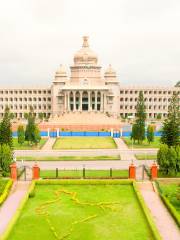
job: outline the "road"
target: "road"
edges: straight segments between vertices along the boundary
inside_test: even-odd
[[[83,149],[79,150],[15,150],[15,156],[32,156],[36,157],[45,156],[104,156],[104,155],[108,156],[112,155],[116,155],[127,152],[127,150],[121,149]],[[132,149],[134,150],[129,149],[129,153],[130,152],[133,154],[155,154],[157,153],[157,149],[153,149],[153,148],[151,149]]]

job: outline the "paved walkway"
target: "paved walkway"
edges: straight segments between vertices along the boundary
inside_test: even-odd
[[[52,150],[52,148],[56,140],[56,138],[48,138],[46,142],[42,148],[42,150]]]
[[[15,182],[8,197],[0,209],[0,236],[2,235],[16,211],[23,197],[27,191],[29,186],[30,182],[18,181],[19,182]],[[1,240],[1,237],[0,238]]]
[[[115,141],[118,148],[120,152],[121,159],[124,160],[129,160],[133,161],[136,160],[136,159],[133,152],[131,152],[131,151],[127,146],[122,139],[118,138],[114,138],[114,142]]]
[[[163,240],[180,240],[180,231],[177,225],[165,206],[164,205],[161,200],[157,193],[155,193],[151,182],[149,181],[144,182],[138,183],[140,190],[147,205],[151,212],[157,227],[161,235]]]
[[[80,150],[14,150],[16,158],[18,156],[102,156],[106,155],[106,156],[122,154],[127,152],[127,149],[82,149]],[[136,154],[151,154],[155,155],[157,153],[157,149],[134,149],[132,150],[128,149],[131,153]]]

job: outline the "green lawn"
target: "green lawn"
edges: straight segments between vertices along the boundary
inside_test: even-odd
[[[178,185],[180,185],[180,178],[178,179],[166,179],[158,180],[160,188],[165,196],[169,199],[170,203],[175,207],[179,214],[180,214],[180,202],[178,199],[177,201],[176,194],[178,189]]]
[[[113,139],[114,138],[108,137],[60,137],[62,138],[57,138],[57,139],[53,147],[53,149],[112,149],[116,148],[116,145]]]
[[[158,173],[158,177],[161,178],[180,178],[180,173],[179,171],[176,175],[174,174],[165,175],[163,172],[159,171]]]
[[[0,196],[2,194],[6,185],[8,181],[8,179],[0,179]]]
[[[41,157],[43,156],[38,157],[26,156],[21,156],[17,157],[17,160],[34,161],[90,161],[107,160],[120,160],[120,155],[113,155],[111,156],[56,156],[47,156]]]
[[[83,176],[83,171],[81,170],[59,170],[58,173],[58,177],[75,177],[82,178]],[[94,177],[92,178],[99,177],[109,177],[110,175],[110,170],[85,170],[85,176],[88,177]],[[40,175],[43,178],[52,178],[56,177],[56,170],[41,170]],[[127,178],[128,176],[128,170],[112,170],[112,177],[116,177]]]
[[[154,142],[153,142],[149,144],[146,138],[145,140],[144,140],[142,144],[138,144],[137,142],[132,144],[132,141],[130,137],[123,137],[124,142],[126,143],[129,148],[133,148],[131,147],[136,148],[159,148],[160,142],[160,137],[156,137],[154,138]]]
[[[139,160],[157,160],[157,155],[141,154],[135,154],[135,157]]]
[[[153,238],[144,214],[137,199],[132,185],[36,185],[35,197],[29,199],[23,210],[8,239],[9,240],[19,240],[23,239],[28,240],[37,240],[41,239],[46,240],[62,240],[66,239],[73,240],[103,240],[107,239],[112,240],[133,240],[152,240]]]
[[[13,138],[13,145],[15,150],[30,150],[41,149],[41,148],[45,143],[47,140],[48,139],[43,138],[41,139],[39,144],[37,146],[35,145],[31,146],[27,143],[29,142],[26,142],[21,145],[18,143],[18,139],[17,138]]]

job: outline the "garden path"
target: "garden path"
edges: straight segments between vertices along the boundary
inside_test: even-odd
[[[130,160],[135,161],[136,159],[134,155],[124,142],[121,138],[114,138],[114,140],[116,144],[118,149],[119,149],[121,158],[123,160]]]
[[[180,238],[180,231],[177,225],[165,206],[164,205],[161,200],[157,193],[155,192],[151,181],[145,181],[143,182],[139,182],[138,184],[142,195],[144,199],[146,204],[150,210],[152,214],[155,223],[161,235],[163,240],[179,240]]]
[[[1,240],[1,235],[3,234],[14,215],[19,206],[22,199],[25,195],[26,194],[30,184],[30,182],[26,181],[17,181],[16,183],[15,181],[8,197],[1,207],[0,210],[0,238]]]
[[[42,150],[52,150],[52,148],[56,140],[56,138],[48,138],[46,142],[42,148]]]

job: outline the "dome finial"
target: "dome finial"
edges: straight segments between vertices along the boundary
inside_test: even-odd
[[[88,36],[83,36],[83,47],[89,47],[88,38]]]

